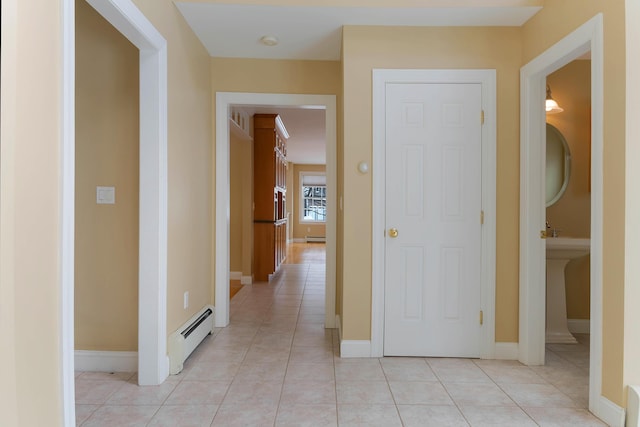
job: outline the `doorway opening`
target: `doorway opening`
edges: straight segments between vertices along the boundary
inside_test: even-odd
[[[321,260],[325,266],[327,189],[326,109],[245,105],[232,105],[230,117],[229,170],[230,196],[230,218],[229,222],[230,244],[229,256],[230,270],[230,296],[232,300],[247,285],[255,284],[260,287],[267,282],[275,281],[282,270],[282,264],[298,264]],[[238,302],[231,301],[230,308],[237,308]],[[234,314],[233,309],[230,313],[230,323]],[[311,247],[304,242],[315,242]]]
[[[139,50],[90,5],[84,1],[76,3],[75,134],[75,254],[74,258],[75,342],[75,371],[114,371],[136,372],[138,363],[138,306],[139,167]]]
[[[296,108],[325,110],[326,164],[327,208],[326,239],[326,281],[324,326],[328,328],[335,328],[335,310],[336,232],[337,225],[336,208],[337,171],[336,142],[336,100],[334,95],[297,95],[275,94],[235,93],[219,92],[216,97],[216,191],[215,234],[215,285],[216,327],[226,327],[229,323],[230,244],[229,214],[230,210],[230,184],[229,180],[230,156],[230,136],[229,120],[231,107],[236,105],[256,108]]]
[[[138,384],[143,385],[161,384],[167,377],[170,370],[166,350],[166,296],[167,208],[167,63],[166,41],[141,12],[130,0],[87,0],[89,4],[140,50],[140,162],[138,272]],[[70,424],[75,420],[74,367],[74,263],[75,161],[74,157],[75,147],[74,127],[75,107],[73,99],[75,56],[74,5],[71,1],[65,4],[64,101],[65,135],[63,143],[64,158],[63,165],[63,195],[62,218],[64,217],[62,247],[62,302],[63,321],[62,342],[63,402],[65,420]]]
[[[520,192],[521,196],[520,225],[520,285],[519,360],[526,365],[543,365],[545,361],[545,289],[546,243],[543,234],[546,230],[545,199],[545,134],[546,120],[544,108],[547,76],[560,68],[590,52],[591,60],[591,155],[590,178],[591,193],[590,254],[590,271],[589,410],[605,421],[617,418],[613,405],[601,395],[602,369],[602,280],[603,176],[602,163],[603,141],[603,19],[600,13],[523,67],[521,71],[521,133]]]

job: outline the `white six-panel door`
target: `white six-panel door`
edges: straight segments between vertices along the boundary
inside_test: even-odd
[[[482,245],[481,222],[482,200],[482,84],[456,84],[398,83],[386,85],[385,184],[385,210],[384,356],[401,356],[479,357],[481,352],[481,263]]]

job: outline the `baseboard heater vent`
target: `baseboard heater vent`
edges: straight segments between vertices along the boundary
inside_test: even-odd
[[[207,305],[190,319],[176,331],[169,336],[168,345],[170,364],[170,374],[175,375],[182,371],[184,362],[201,342],[205,337],[213,332],[214,324],[214,312],[215,308],[211,305]]]
[[[326,241],[326,237],[320,236],[305,236],[305,242],[308,243],[325,243]]]

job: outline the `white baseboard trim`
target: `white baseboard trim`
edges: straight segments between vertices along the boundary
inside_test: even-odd
[[[306,241],[306,239],[304,238],[294,238],[293,237],[292,242],[297,243],[305,243]]]
[[[370,340],[341,340],[340,345],[340,354],[341,358],[371,358],[371,344]]]
[[[75,350],[75,371],[103,372],[138,372],[138,353],[127,351],[99,351]]]
[[[310,243],[326,243],[326,237],[322,236],[305,236],[305,242]]]
[[[495,351],[494,358],[497,360],[518,360],[519,352],[519,344],[516,342],[495,342]]]
[[[338,334],[340,343],[340,358],[367,358],[371,357],[371,342],[368,340],[342,340],[341,320],[339,315],[336,315],[336,326],[338,330]]]
[[[590,332],[590,319],[568,319],[567,322],[569,331],[572,333],[576,333],[589,334]]]
[[[253,281],[253,276],[241,276],[240,279],[242,285],[251,285]]]
[[[230,280],[241,280],[242,276],[242,272],[235,271],[231,271],[230,274]]]
[[[595,415],[611,427],[625,427],[625,409],[612,402],[603,396],[600,396],[593,411],[594,415]]]

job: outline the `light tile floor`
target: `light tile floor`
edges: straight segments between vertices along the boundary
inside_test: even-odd
[[[76,403],[77,425],[92,426],[384,426],[599,426],[605,425],[586,410],[588,390],[588,335],[580,336],[578,345],[548,345],[546,366],[526,367],[515,361],[416,358],[340,359],[337,331],[324,329],[324,264],[288,264],[272,283],[246,286],[231,301],[231,325],[208,337],[185,363],[185,369],[159,386],[137,386],[135,374],[77,372],[76,377]]]

